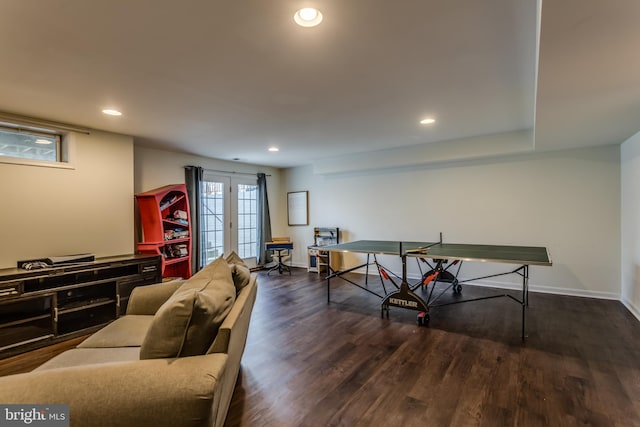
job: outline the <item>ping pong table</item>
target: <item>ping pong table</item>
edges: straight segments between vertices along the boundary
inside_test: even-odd
[[[528,292],[529,266],[551,266],[552,262],[548,250],[544,247],[466,244],[442,243],[442,232],[438,242],[387,241],[361,240],[322,247],[324,251],[350,253],[362,253],[367,255],[367,262],[345,270],[333,271],[327,275],[327,303],[330,303],[331,279],[339,278],[381,298],[381,317],[388,316],[390,306],[420,311],[416,319],[420,325],[429,323],[429,309],[449,305],[503,297],[507,297],[522,306],[521,335],[525,340],[526,316],[526,309],[528,305]],[[519,275],[522,279],[521,298],[505,293],[488,296],[438,303],[439,298],[450,288],[456,294],[462,294],[462,284],[466,283],[511,274]],[[464,261],[475,262],[485,262],[517,265],[517,267],[504,272],[461,280],[457,278]],[[377,255],[385,255],[400,256],[402,263],[402,275],[395,274],[378,262]],[[376,292],[366,287],[370,265],[375,265],[382,285],[383,293]],[[412,284],[407,277],[407,258],[416,258],[421,275],[421,279]],[[343,275],[366,267],[365,287]],[[448,283],[445,289],[434,294],[437,282]],[[414,292],[419,288],[426,290],[426,299]],[[423,273],[421,263],[426,264],[429,269]]]

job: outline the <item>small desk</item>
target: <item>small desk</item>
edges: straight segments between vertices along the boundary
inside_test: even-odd
[[[272,242],[265,242],[265,249],[274,253],[274,254],[277,259],[277,263],[269,270],[267,274],[269,274],[273,271],[277,270],[281,275],[283,271],[288,271],[291,276],[291,268],[282,262],[282,251],[287,251],[288,252],[293,249],[293,243],[289,241],[276,241]]]

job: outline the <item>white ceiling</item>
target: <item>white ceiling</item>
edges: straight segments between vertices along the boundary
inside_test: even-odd
[[[268,0],[219,1],[131,0],[0,0],[0,110],[8,112],[136,136],[136,143],[222,159],[280,167],[304,165],[362,153],[414,150],[437,145],[454,147],[456,141],[496,134],[526,133],[534,136],[536,149],[545,150],[620,143],[640,129],[640,0],[545,0],[539,20],[537,0]],[[293,12],[308,5],[321,9],[325,21],[316,28],[302,28],[293,24]],[[119,118],[102,115],[102,108],[118,108],[125,114]],[[428,114],[438,121],[429,127],[417,123]],[[279,153],[268,153],[268,146],[279,146]],[[537,48],[538,25],[541,33],[539,55]]]

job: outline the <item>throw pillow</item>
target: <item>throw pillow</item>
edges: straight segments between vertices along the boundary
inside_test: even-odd
[[[229,266],[224,259],[218,258],[184,283],[158,310],[144,339],[140,351],[140,359],[166,358],[181,357],[205,354],[215,337],[222,322],[229,312],[235,300],[236,293]]]
[[[234,251],[230,252],[225,258],[228,264],[232,264],[241,265],[247,267],[248,267],[242,258]]]
[[[229,265],[231,269],[233,281],[236,288],[236,292],[238,292],[250,282],[251,278],[251,274],[250,270],[241,257],[233,250],[225,259]]]

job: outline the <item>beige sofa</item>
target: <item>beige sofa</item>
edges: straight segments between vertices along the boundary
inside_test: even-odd
[[[179,281],[136,288],[131,296],[126,314],[91,336],[77,347],[57,356],[30,373],[0,377],[0,404],[69,404],[71,426],[85,427],[150,426],[223,426],[234,389],[247,336],[250,318],[257,292],[256,276],[238,265],[224,263],[231,272],[235,296],[227,295],[221,303],[220,294],[228,291],[228,279],[222,293],[217,285],[220,278],[227,275],[227,271],[211,273],[214,262],[187,281]],[[161,357],[169,341],[163,334],[171,334],[185,325],[170,324],[177,319],[188,323],[187,331],[178,331],[178,353],[170,357]],[[206,341],[205,351],[187,347],[200,341],[200,349]],[[202,331],[214,335],[202,340]],[[206,307],[198,311],[198,306]]]

